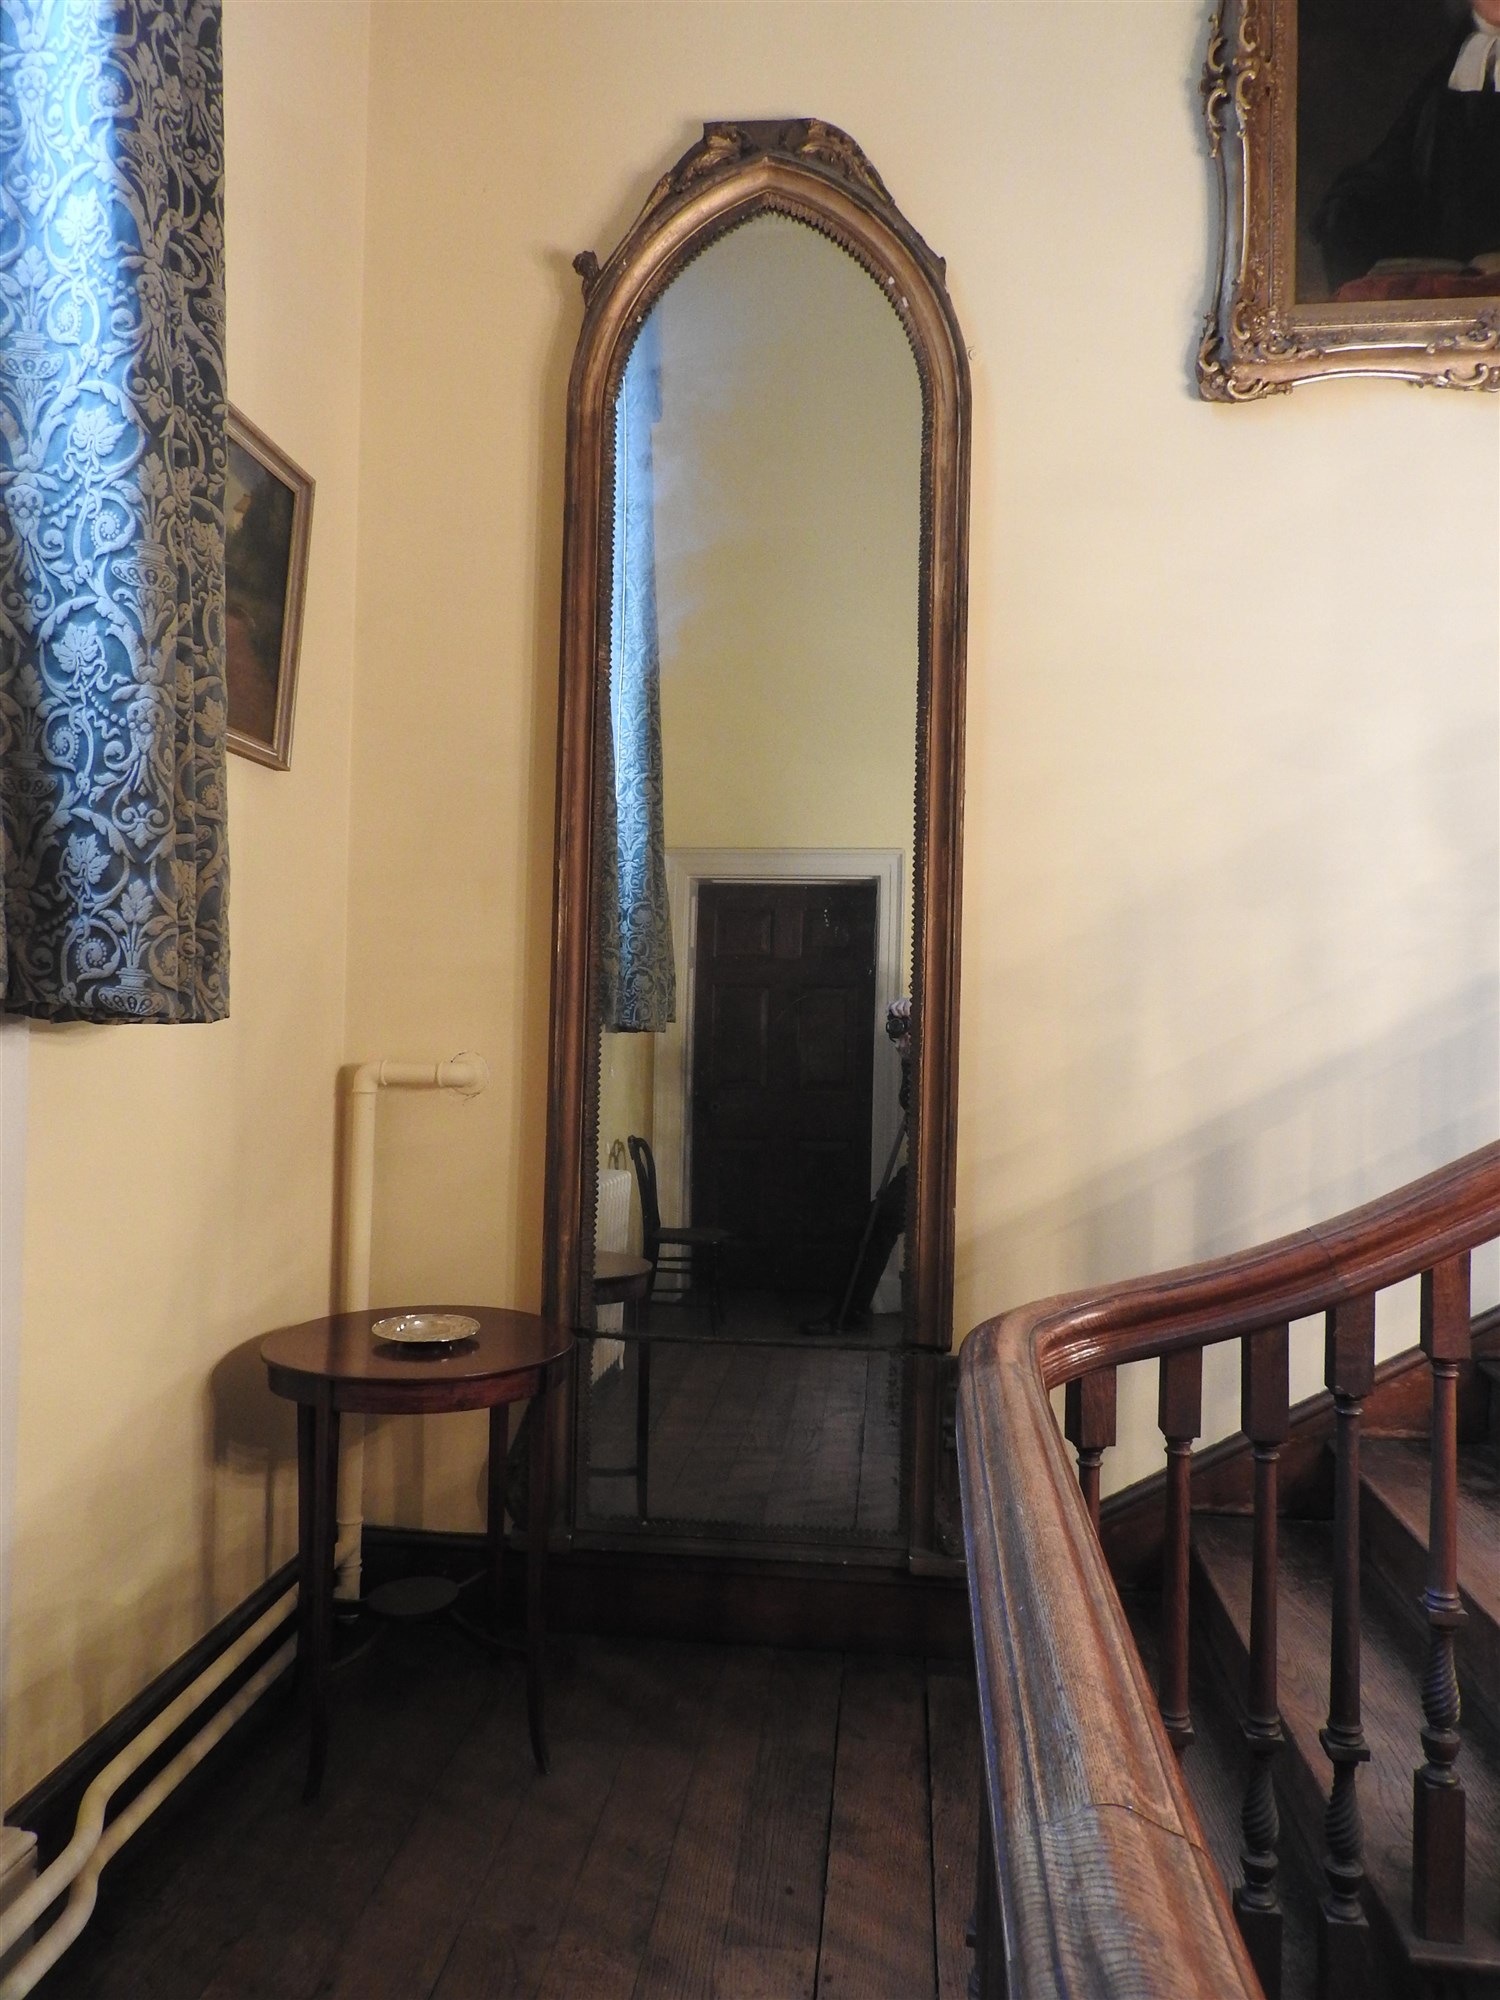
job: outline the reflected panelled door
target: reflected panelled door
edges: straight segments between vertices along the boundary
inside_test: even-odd
[[[675,280],[730,233],[763,216],[802,224],[857,265],[904,335],[920,401],[920,455],[913,442],[915,606],[901,614],[909,672],[904,776],[863,785],[867,800],[906,800],[906,835],[871,830],[852,812],[830,833],[801,810],[858,794],[876,696],[830,642],[769,646],[732,662],[745,619],[727,615],[706,639],[676,629],[669,535],[661,535],[661,702],[666,750],[666,847],[905,851],[911,886],[913,1034],[907,1163],[904,1314],[890,1321],[905,1352],[847,1358],[804,1339],[763,1354],[744,1435],[704,1441],[722,1456],[724,1486],[751,1502],[774,1429],[782,1468],[738,1517],[729,1490],[694,1492],[680,1399],[717,1368],[732,1386],[752,1364],[685,1349],[683,1307],[653,1306],[649,1340],[627,1326],[627,1349],[602,1340],[580,1374],[579,1463],[569,1486],[580,1531],[608,1516],[630,1527],[734,1518],[768,1544],[843,1541],[918,1552],[931,1546],[940,1357],[951,1344],[969,411],[968,363],[939,260],[905,219],[856,142],[819,119],[717,124],[656,184],[638,220],[607,261],[578,256],[586,306],[569,388],[553,982],[543,1311],[591,1329],[599,1145],[600,1020],[595,959],[603,881],[597,814],[613,787],[610,699],[617,398],[638,334]],[[678,1002],[692,1001],[681,1211],[663,1219],[725,1228],[725,1285],[829,1295],[850,1261],[882,1162],[871,1160],[872,1110],[900,1079],[876,1017],[877,887],[871,881],[700,883],[695,964],[678,948]],[[765,714],[787,715],[788,689],[814,706],[786,724],[786,741],[809,740],[826,763],[815,782],[788,787],[787,823],[730,836],[685,825],[695,802],[672,766],[694,712],[690,685],[673,664],[695,646],[699,663],[717,650],[730,749],[749,743]],[[669,430],[684,400],[666,339],[660,365],[656,505],[659,528],[675,502]],[[875,576],[864,520],[830,504],[845,539],[820,574],[860,599],[860,562]],[[652,1454],[651,1472],[588,1463],[590,1394],[610,1427]],[[648,1079],[604,1131],[650,1130],[650,1037],[615,1036],[617,1057]],[[727,763],[704,808],[726,806],[738,785],[751,805],[787,776],[774,756],[759,780]],[[848,1494],[817,1495],[832,1465],[827,1441],[865,1437]],[[763,562],[738,582],[750,607],[806,585]],[[812,1512],[789,1510],[783,1474],[801,1451]],[[815,714],[840,672],[853,675],[835,713]],[[737,490],[733,478],[709,483],[710,498]],[[660,1398],[680,1380],[678,1415]]]
[[[869,1197],[873,1067],[870,1025],[874,1003],[876,884],[704,883],[699,892],[695,966],[692,1213],[695,1221],[728,1227],[734,1234],[724,1253],[724,1281],[744,1287],[836,1297]]]

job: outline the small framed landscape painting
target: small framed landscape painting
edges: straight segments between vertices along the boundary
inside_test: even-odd
[[[227,425],[228,459],[226,490],[226,669],[229,749],[279,770],[290,768],[290,752],[314,484],[266,435],[231,406]]]
[[[1495,389],[1500,382],[1500,0],[1217,0],[1202,91],[1221,204],[1221,238],[1215,292],[1199,356],[1199,390],[1210,400],[1250,400],[1322,375],[1380,374],[1434,386]]]

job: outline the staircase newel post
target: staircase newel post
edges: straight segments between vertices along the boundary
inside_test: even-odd
[[[1116,1443],[1117,1397],[1117,1369],[1110,1365],[1066,1383],[1064,1434],[1077,1450],[1079,1483],[1095,1531],[1099,1529],[1101,1468],[1104,1451]]]
[[[1179,1754],[1194,1741],[1189,1688],[1189,1595],[1191,1536],[1191,1469],[1193,1442],[1201,1432],[1203,1353],[1200,1347],[1162,1356],[1159,1374],[1159,1425],[1167,1445],[1165,1534],[1162,1566],[1163,1640],[1159,1702],[1168,1737]]]
[[[1426,1760],[1414,1775],[1413,1875],[1413,1922],[1419,1936],[1456,1943],[1464,1937],[1466,1798],[1458,1771],[1461,1706],[1455,1659],[1455,1637],[1466,1620],[1458,1587],[1457,1453],[1459,1368],[1471,1352],[1469,1254],[1465,1253],[1438,1265],[1421,1280],[1421,1344],[1429,1359],[1432,1381],[1431,1475],[1428,1582],[1422,1600],[1428,1623],[1428,1651],[1421,1691],[1424,1719],[1421,1738]]]
[[[1252,1444],[1254,1471],[1254,1534],[1252,1564],[1249,1686],[1243,1729],[1253,1762],[1242,1811],[1242,1880],[1235,1893],[1234,1906],[1244,1940],[1268,2000],[1279,2000],[1281,1988],[1282,1914],[1277,1886],[1279,1823],[1272,1767],[1284,1740],[1278,1700],[1277,1663],[1278,1474],[1280,1450],[1289,1433],[1289,1326],[1284,1323],[1246,1336],[1241,1343],[1242,1428]]]
[[[1318,1937],[1318,2000],[1358,2000],[1370,1982],[1369,1925],[1362,1906],[1363,1842],[1357,1787],[1358,1766],[1371,1755],[1362,1730],[1360,1628],[1360,1429],[1363,1400],[1373,1384],[1375,1344],[1375,1299],[1371,1296],[1343,1302],[1326,1314],[1325,1383],[1335,1402],[1335,1476],[1329,1714],[1319,1739],[1334,1769],[1325,1822],[1324,1867],[1327,1887],[1320,1906]]]

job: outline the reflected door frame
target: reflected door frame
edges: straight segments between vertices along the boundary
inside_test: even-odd
[[[903,982],[906,860],[900,848],[686,848],[666,849],[666,871],[679,1004],[678,1017],[663,1033],[653,1068],[653,1144],[663,1216],[691,1224],[691,1074],[694,1021],[693,955],[697,931],[698,892],[703,882],[774,881],[809,883],[876,880],[878,886],[876,942],[874,1034],[876,1084],[872,1108],[870,1188],[873,1195],[899,1132],[899,1060],[883,1030],[887,1007],[909,989]],[[896,1071],[894,1086],[886,1092],[879,1081],[886,1070]]]

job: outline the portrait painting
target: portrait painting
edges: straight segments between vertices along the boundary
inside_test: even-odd
[[[289,769],[303,598],[309,547],[313,481],[243,415],[230,408],[227,437],[225,642],[230,750],[276,768]]]
[[[1204,89],[1211,152],[1219,170],[1222,238],[1216,294],[1200,355],[1199,388],[1209,397],[1245,401],[1318,375],[1383,374],[1438,386],[1495,388],[1500,381],[1500,0],[1221,0],[1212,17]]]

